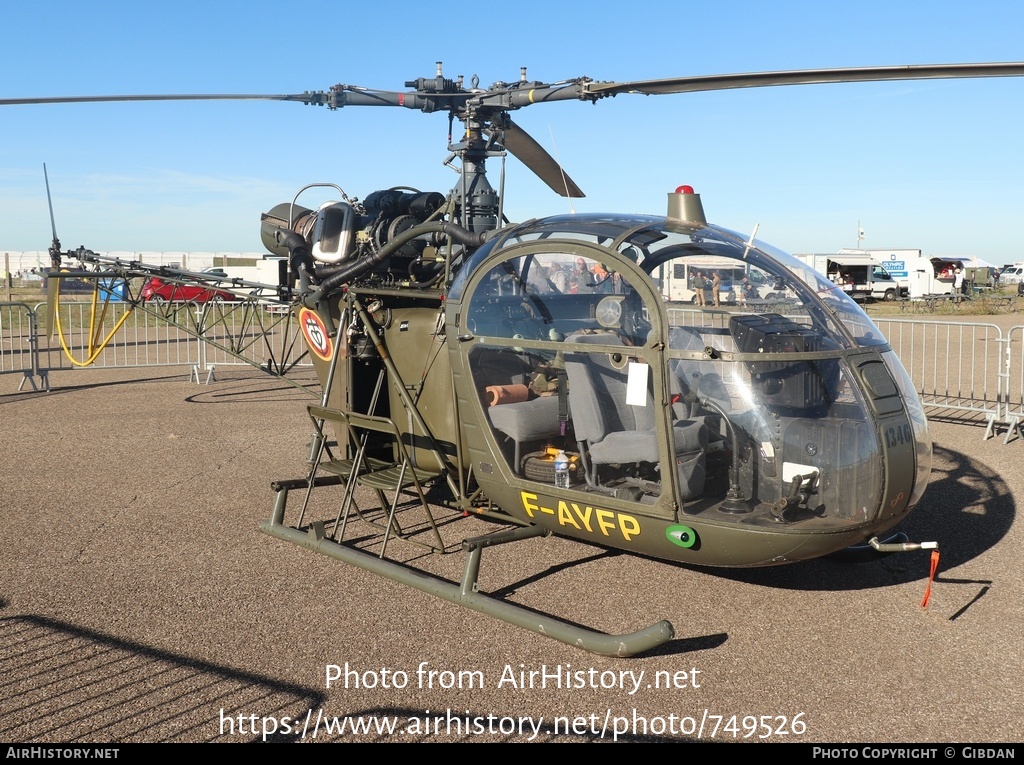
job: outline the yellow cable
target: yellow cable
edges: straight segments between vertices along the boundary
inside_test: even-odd
[[[60,318],[60,285],[59,278],[54,303],[54,314],[57,333],[64,353],[74,366],[84,367],[92,364],[113,338],[117,331],[127,319],[135,306],[126,303],[126,309],[124,313],[102,342],[96,348],[99,332],[99,326],[96,321],[96,306],[98,301],[99,287],[98,281],[93,295],[90,319],[88,352],[88,358],[83,361],[75,358],[67,344],[63,331]],[[100,326],[105,319],[110,300],[109,294],[104,300],[104,304],[100,317]]]

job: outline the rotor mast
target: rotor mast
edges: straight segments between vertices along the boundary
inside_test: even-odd
[[[452,192],[461,210],[461,225],[469,231],[480,233],[496,229],[499,225],[500,197],[486,177],[486,162],[489,156],[502,156],[505,150],[484,134],[503,111],[470,102],[478,85],[478,77],[471,78],[472,92],[464,89],[462,75],[455,80],[447,79],[443,76],[442,61],[436,64],[436,74],[434,79],[419,78],[405,83],[406,87],[412,87],[425,96],[421,110],[433,109],[442,104],[446,106],[453,121],[457,119],[463,126],[461,140],[454,140],[450,134],[448,150],[458,157],[460,180]],[[435,93],[438,99],[431,98]]]
[[[489,144],[483,133],[486,126],[484,122],[468,115],[460,116],[465,129],[462,141],[449,144],[448,149],[460,157],[460,180],[454,191],[462,212],[462,226],[476,234],[498,228],[499,196],[486,177],[486,161],[489,156],[501,154],[488,148]]]

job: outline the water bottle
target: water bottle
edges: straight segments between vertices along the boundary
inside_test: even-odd
[[[554,484],[556,488],[569,488],[570,484],[569,467],[569,460],[564,450],[560,450],[557,454],[554,461],[555,473],[555,479]]]

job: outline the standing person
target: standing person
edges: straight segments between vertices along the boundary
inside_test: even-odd
[[[696,271],[692,281],[692,288],[695,292],[696,305],[701,306],[706,306],[705,293],[706,280],[700,271]]]
[[[756,299],[757,294],[753,285],[750,281],[748,277],[744,276],[740,288],[740,300],[745,307],[750,299]]]
[[[962,267],[958,267],[955,269],[954,282],[954,303],[960,303],[964,289],[964,273]]]
[[[714,304],[716,307],[720,306],[720,295],[721,281],[722,283],[720,272],[717,271],[713,273],[712,282],[712,296]]]

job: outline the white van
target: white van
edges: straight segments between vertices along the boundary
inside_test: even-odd
[[[1018,263],[1003,270],[1000,274],[998,280],[999,285],[1013,285],[1024,281],[1024,265]]]

